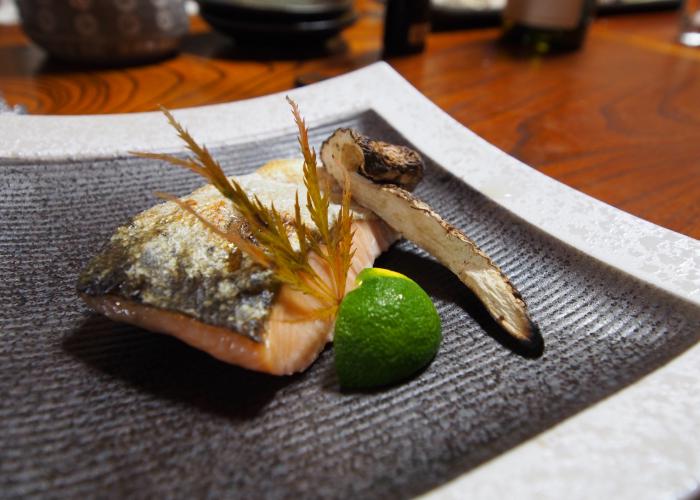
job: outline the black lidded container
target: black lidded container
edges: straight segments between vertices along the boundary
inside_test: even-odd
[[[386,4],[384,38],[384,46],[383,57],[390,57],[411,54],[421,52],[425,46],[425,41],[430,30],[430,0],[387,0]]]

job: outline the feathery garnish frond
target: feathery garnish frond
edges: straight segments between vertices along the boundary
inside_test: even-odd
[[[225,197],[230,200],[250,229],[252,241],[241,235],[240,222],[227,232],[220,229],[200,214],[189,204],[171,195],[158,193],[159,197],[175,203],[183,210],[193,215],[214,233],[234,244],[261,266],[272,269],[278,280],[318,300],[321,305],[315,313],[316,317],[333,317],[345,294],[347,275],[354,252],[352,245],[353,236],[349,184],[348,180],[344,183],[341,208],[335,220],[329,222],[330,186],[321,189],[315,150],[309,146],[308,131],[295,102],[287,98],[299,130],[299,145],[304,158],[304,181],[307,191],[306,207],[317,231],[310,230],[303,221],[301,208],[297,192],[293,220],[285,219],[272,203],[268,208],[256,195],[251,199],[239,183],[225,175],[220,165],[204,146],[200,146],[166,108],[160,108],[192,154],[186,159],[166,154],[134,152],[136,156],[164,161],[193,171],[206,179]],[[320,265],[330,274],[330,283],[326,282],[317,269]],[[293,244],[289,234],[294,234],[297,245]]]
[[[341,209],[333,224],[329,223],[330,188],[327,184],[325,191],[321,190],[318,172],[316,153],[309,145],[308,136],[308,130],[297,105],[294,101],[287,97],[299,132],[298,139],[301,151],[304,158],[304,182],[307,189],[307,209],[320,235],[320,241],[313,241],[311,247],[314,252],[321,257],[331,272],[334,291],[339,303],[345,294],[347,275],[354,252],[352,248],[352,215],[350,211],[350,203],[351,195],[349,187],[349,178],[344,182]]]

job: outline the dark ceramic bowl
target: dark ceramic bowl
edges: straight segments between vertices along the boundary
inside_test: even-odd
[[[264,15],[312,16],[334,16],[343,13],[353,7],[353,0],[204,0],[208,5],[217,5],[221,7],[250,12],[258,12]]]
[[[318,42],[336,35],[343,29],[354,23],[357,17],[352,7],[352,1],[342,0],[313,0],[309,1],[295,0],[285,3],[280,0],[198,0],[201,15],[210,25],[223,34],[233,37],[237,42],[247,44],[253,43],[269,45],[293,43],[305,44]]]
[[[72,61],[108,65],[144,62],[173,54],[177,51],[181,37],[188,31],[188,20],[183,0],[17,0],[24,31],[37,44],[57,58]]]

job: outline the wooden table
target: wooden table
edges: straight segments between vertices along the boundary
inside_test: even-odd
[[[514,58],[497,47],[498,29],[482,29],[431,34],[426,51],[418,55],[391,59],[390,63],[417,88],[464,125],[511,154],[547,174],[575,188],[640,217],[695,238],[700,238],[700,51],[676,45],[677,13],[665,12],[601,18],[594,23],[583,51],[549,58]],[[17,27],[0,27],[0,91],[9,103],[25,105],[30,113],[61,114],[117,113],[153,110],[157,104],[178,108],[243,99],[292,88],[299,77],[314,72],[328,77],[370,64],[381,57],[382,5],[371,0],[358,0],[359,21],[343,33],[343,38],[316,54],[273,54],[236,48],[223,37],[210,31],[201,20],[195,19],[180,56],[157,64],[123,69],[103,70],[76,69],[47,59],[43,52],[31,45]]]

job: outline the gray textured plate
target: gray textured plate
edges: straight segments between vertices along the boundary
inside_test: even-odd
[[[401,242],[380,258],[377,264],[404,272],[418,281],[432,296],[443,320],[444,342],[434,363],[410,382],[372,394],[340,393],[333,375],[332,350],[327,350],[308,372],[291,378],[275,378],[227,366],[172,339],[106,320],[90,312],[73,292],[78,272],[116,226],[155,202],[154,189],[185,194],[201,183],[187,172],[133,158],[119,157],[112,159],[31,162],[6,160],[0,167],[0,299],[3,303],[0,345],[0,495],[7,497],[47,496],[69,498],[98,495],[113,497],[336,497],[371,498],[402,497],[422,493],[484,462],[638,379],[697,342],[700,336],[700,309],[584,255],[516,217],[432,162],[418,193],[448,219],[471,235],[502,267],[523,294],[544,336],[545,355],[531,360],[510,350],[472,295],[452,275],[409,243]],[[249,172],[270,158],[296,156],[295,136],[288,133],[214,149],[229,174]],[[367,112],[313,127],[312,139],[317,145],[337,126],[352,126],[387,141],[406,141],[374,112]]]

